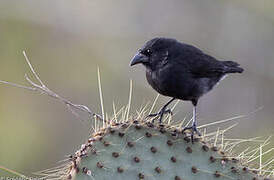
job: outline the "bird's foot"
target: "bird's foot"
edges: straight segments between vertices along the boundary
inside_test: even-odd
[[[162,110],[157,113],[153,113],[148,115],[147,117],[153,117],[158,116],[162,114],[167,114],[168,113],[172,115],[172,111],[169,109],[168,109],[164,111]]]
[[[145,118],[149,118],[156,117],[158,118],[159,116],[159,123],[161,124],[162,123],[162,119],[164,114],[168,114],[172,115],[173,114],[171,110],[172,109],[165,109],[167,110],[163,109],[161,110],[157,113],[150,114]],[[154,122],[155,119],[157,119],[155,118],[151,121]]]
[[[201,136],[201,134],[198,130],[195,124],[189,127],[185,127],[182,131],[183,134],[186,130],[191,130],[191,140],[193,144],[194,142],[194,135],[195,133],[199,135],[197,136]]]

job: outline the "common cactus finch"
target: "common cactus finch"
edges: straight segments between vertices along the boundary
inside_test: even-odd
[[[191,130],[191,137],[193,141],[194,133],[200,134],[197,128],[196,108],[200,97],[208,92],[226,75],[230,73],[243,73],[243,68],[239,67],[238,63],[231,61],[220,61],[211,56],[206,54],[202,51],[194,46],[182,43],[174,39],[166,38],[155,38],[145,43],[132,59],[130,65],[143,64],[146,68],[146,77],[149,84],[159,93],[165,96],[173,97],[172,99],[165,104],[158,113],[149,115],[149,117],[158,116],[161,124],[164,113],[171,113],[171,110],[167,108],[170,103],[176,99],[187,101],[191,101],[193,105],[193,122],[191,126],[183,128],[183,132],[188,129]]]

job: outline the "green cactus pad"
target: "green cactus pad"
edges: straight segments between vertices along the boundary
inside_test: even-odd
[[[86,180],[92,179],[97,180],[137,180],[141,179],[154,180],[225,180],[233,179],[240,180],[255,180],[263,179],[253,171],[242,165],[239,159],[230,158],[229,155],[204,141],[204,138],[200,138],[196,137],[194,143],[191,142],[188,133],[183,134],[176,129],[165,125],[160,126],[149,123],[134,121],[114,124],[102,129],[93,135],[71,158],[71,163],[65,179]]]

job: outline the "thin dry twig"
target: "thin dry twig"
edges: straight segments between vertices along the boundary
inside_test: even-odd
[[[25,78],[30,85],[31,86],[26,86],[6,81],[0,80],[0,83],[8,85],[19,88],[26,89],[32,91],[41,92],[39,93],[45,94],[55,99],[56,99],[66,105],[72,113],[73,114],[78,117],[78,114],[72,109],[76,109],[87,113],[89,114],[91,120],[94,116],[97,119],[102,120],[101,116],[91,111],[87,106],[79,104],[75,104],[51,90],[46,86],[40,78],[36,71],[34,69],[30,62],[30,61],[24,50],[23,53],[23,54],[28,65],[28,66],[30,69],[35,78],[35,80],[39,82],[40,83],[35,83],[35,82],[31,80],[27,74],[25,74]]]

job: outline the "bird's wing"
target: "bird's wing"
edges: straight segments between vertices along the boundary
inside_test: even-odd
[[[199,53],[195,55],[191,61],[190,59],[190,66],[188,66],[188,69],[190,73],[197,77],[214,77],[223,75],[228,72],[226,71],[228,70],[226,66],[220,61],[219,61],[212,57],[203,53]]]
[[[193,46],[185,44],[182,44],[180,47],[181,50],[178,56],[175,58],[179,60],[175,61],[180,64],[177,64],[186,70],[186,71],[196,77],[212,77],[221,75],[225,73],[226,72],[225,67],[222,63],[222,61],[219,61],[212,57],[204,53],[199,49]]]
[[[228,73],[241,73],[244,71],[243,68],[239,67],[239,64],[235,62],[231,61],[221,61],[217,60],[213,57],[210,56],[206,54],[202,54],[204,55],[197,56],[193,64],[195,64],[189,68],[190,72],[190,73],[197,77],[220,77]]]
[[[176,64],[178,63],[179,66],[189,73],[195,77],[201,78],[206,77],[220,77],[227,73],[239,73],[243,72],[243,69],[239,67],[239,64],[235,62],[231,61],[220,61],[211,56],[206,54],[202,51],[199,49],[193,46],[185,44],[181,44],[179,49],[181,49],[180,53],[178,54],[177,55],[176,60],[177,58]]]

